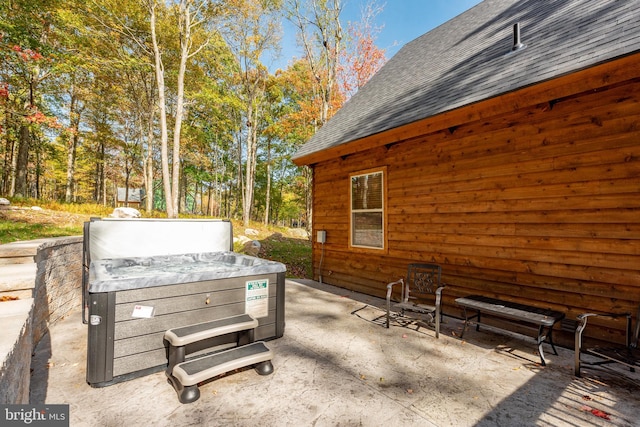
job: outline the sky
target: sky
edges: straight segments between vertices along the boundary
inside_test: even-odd
[[[385,51],[388,60],[405,44],[478,4],[482,0],[377,0],[378,5],[383,6],[383,11],[376,17],[376,24],[383,27],[377,38],[376,45]],[[271,69],[285,68],[293,56],[299,58],[303,56],[301,49],[296,45],[295,30],[286,20],[283,26],[282,50],[280,59],[265,64]],[[349,21],[354,22],[360,21],[362,9],[368,0],[344,0],[344,8],[342,14],[342,23],[345,30]]]

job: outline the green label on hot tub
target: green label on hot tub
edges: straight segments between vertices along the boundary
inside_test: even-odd
[[[269,283],[268,279],[259,279],[261,280],[246,281],[246,294],[245,311],[256,318],[267,317],[268,315],[268,301],[269,293],[268,289]]]

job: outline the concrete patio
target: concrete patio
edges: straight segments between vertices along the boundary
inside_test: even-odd
[[[92,388],[85,382],[86,330],[78,310],[54,325],[38,346],[33,360],[30,404],[70,404],[70,426],[187,426],[191,425],[224,426],[380,426],[638,426],[640,411],[640,376],[610,369],[585,369],[584,378],[573,377],[573,351],[561,347],[557,357],[548,349],[547,367],[540,366],[534,339],[485,328],[479,332],[469,331],[462,342],[459,337],[462,321],[446,317],[440,339],[436,340],[432,330],[401,327],[384,328],[380,318],[384,301],[308,280],[288,280],[286,284],[286,327],[284,337],[267,343],[274,352],[275,373],[263,377],[248,369],[218,378],[201,386],[201,398],[192,404],[182,405],[162,372],[102,388]]]

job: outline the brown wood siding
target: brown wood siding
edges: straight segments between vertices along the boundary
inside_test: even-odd
[[[640,79],[632,79],[624,82],[491,116],[496,100],[488,104],[485,114],[477,104],[469,114],[458,113],[459,122],[453,122],[446,129],[319,163],[314,166],[314,230],[327,230],[322,268],[320,272],[321,245],[314,243],[315,279],[321,274],[324,282],[382,297],[387,283],[403,275],[408,262],[433,261],[443,265],[443,281],[449,285],[444,294],[445,314],[461,315],[454,303],[456,297],[475,293],[564,311],[570,320],[587,311],[632,311],[640,304]],[[388,255],[375,251],[349,251],[349,173],[387,166],[387,219]],[[595,329],[597,337],[621,342],[623,331],[607,322]],[[464,117],[475,117],[465,124]]]

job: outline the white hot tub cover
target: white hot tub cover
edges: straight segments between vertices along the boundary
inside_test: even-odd
[[[159,255],[170,255],[194,253],[220,252],[233,250],[232,225],[228,220],[168,219],[117,219],[107,218],[99,220],[94,220],[88,223],[88,246],[91,261],[107,259],[134,257],[145,257]]]

